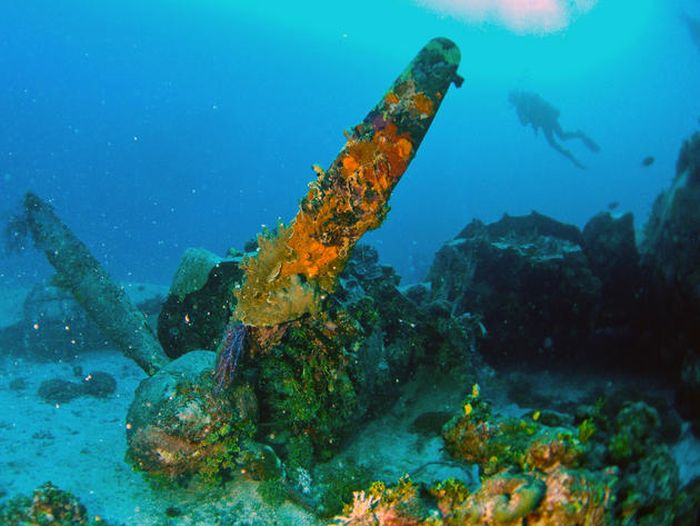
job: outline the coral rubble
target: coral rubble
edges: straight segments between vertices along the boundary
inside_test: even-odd
[[[591,432],[585,432],[589,425],[550,427],[540,422],[539,412],[527,419],[506,418],[491,413],[489,404],[473,393],[465,401],[463,414],[446,424],[443,431],[447,447],[451,454],[465,462],[479,465],[482,475],[479,487],[469,487],[454,479],[443,480],[427,486],[403,478],[395,486],[373,483],[368,490],[356,491],[341,515],[336,516],[334,524],[375,525],[410,524],[426,526],[486,526],[557,525],[624,526],[654,524],[692,524],[698,515],[698,488],[694,483],[682,490],[678,480],[678,468],[665,445],[659,443],[659,418],[654,409],[642,403],[629,403],[611,420],[599,415]]]

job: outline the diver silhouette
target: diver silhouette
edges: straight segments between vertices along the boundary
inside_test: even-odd
[[[509,101],[515,108],[522,126],[531,125],[536,134],[541,128],[547,141],[552,148],[573,162],[578,168],[585,169],[585,166],[576,159],[571,152],[556,142],[555,137],[564,141],[574,138],[580,139],[591,151],[597,152],[601,149],[593,140],[580,130],[570,132],[563,130],[559,122],[560,111],[551,104],[535,93],[520,91],[512,91],[509,95]]]

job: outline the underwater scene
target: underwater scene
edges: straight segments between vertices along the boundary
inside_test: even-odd
[[[0,1],[0,410],[0,526],[461,526],[696,526],[700,524],[700,3],[696,0],[380,0],[331,1],[163,0]]]

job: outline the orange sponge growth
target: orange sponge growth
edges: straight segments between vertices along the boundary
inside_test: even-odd
[[[448,39],[435,39],[424,47],[380,102],[352,132],[347,134],[347,142],[328,170],[317,169],[317,180],[312,182],[295,218],[289,226],[280,225],[275,236],[259,236],[259,253],[243,262],[247,280],[236,293],[238,302],[234,317],[247,325],[262,327],[278,325],[317,310],[325,294],[332,291],[354,245],[365,232],[380,226],[389,209],[388,203],[391,193],[408,166],[430,125],[445,92],[452,82],[462,83],[456,72],[459,61],[459,50]]]

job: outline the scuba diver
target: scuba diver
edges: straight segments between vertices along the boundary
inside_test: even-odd
[[[531,125],[536,134],[541,127],[547,141],[552,148],[572,161],[578,168],[585,169],[583,165],[575,158],[571,152],[556,142],[555,137],[564,140],[579,138],[592,152],[597,152],[601,149],[594,141],[580,130],[573,132],[564,131],[558,121],[561,112],[534,92],[514,91],[509,94],[509,101],[514,105],[520,121],[523,126]]]

